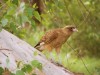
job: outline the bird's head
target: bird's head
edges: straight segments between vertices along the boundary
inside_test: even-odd
[[[76,32],[78,31],[76,27],[77,26],[68,25],[70,26],[66,26],[63,28],[65,32],[71,33]]]

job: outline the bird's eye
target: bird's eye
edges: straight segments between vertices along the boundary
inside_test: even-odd
[[[73,29],[72,27],[71,29]]]
[[[69,28],[72,30],[73,30],[73,28]]]

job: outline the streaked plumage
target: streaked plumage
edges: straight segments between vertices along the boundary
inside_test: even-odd
[[[47,32],[46,33],[41,39],[35,47],[37,49],[41,51],[43,50],[47,50],[52,51],[54,48],[58,54],[59,53],[62,45],[63,45],[74,31],[78,31],[77,30],[75,26],[64,26],[66,27],[62,28],[53,29]]]

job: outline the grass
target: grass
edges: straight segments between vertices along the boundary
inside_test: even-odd
[[[74,56],[69,53],[65,54],[66,53],[61,53],[58,58],[58,55],[55,54],[55,51],[52,51],[54,52],[47,54],[49,53],[43,53],[50,59],[56,60],[55,61],[60,63],[69,70],[76,73],[84,73],[86,75],[100,75],[100,59],[93,57],[95,58],[92,58],[88,56],[82,57],[82,60],[76,56]],[[52,53],[52,58],[51,56]],[[83,63],[82,61],[83,59]],[[85,66],[84,64],[85,62]],[[86,70],[88,69],[88,71]],[[87,69],[86,68],[87,66]]]

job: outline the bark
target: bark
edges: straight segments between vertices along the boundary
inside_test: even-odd
[[[7,68],[12,72],[15,72],[17,69],[17,63],[15,62],[20,61],[22,61],[24,63],[28,63],[33,60],[37,60],[43,64],[43,71],[45,74],[46,75],[73,75],[73,73],[69,72],[71,71],[66,70],[62,67],[56,65],[47,60],[44,55],[40,52],[24,41],[15,36],[7,31],[3,29],[0,33],[0,67]],[[36,56],[35,57],[33,53],[36,51],[38,52],[38,55]],[[7,65],[7,59],[9,59],[9,65]],[[39,73],[38,75],[40,75]]]

